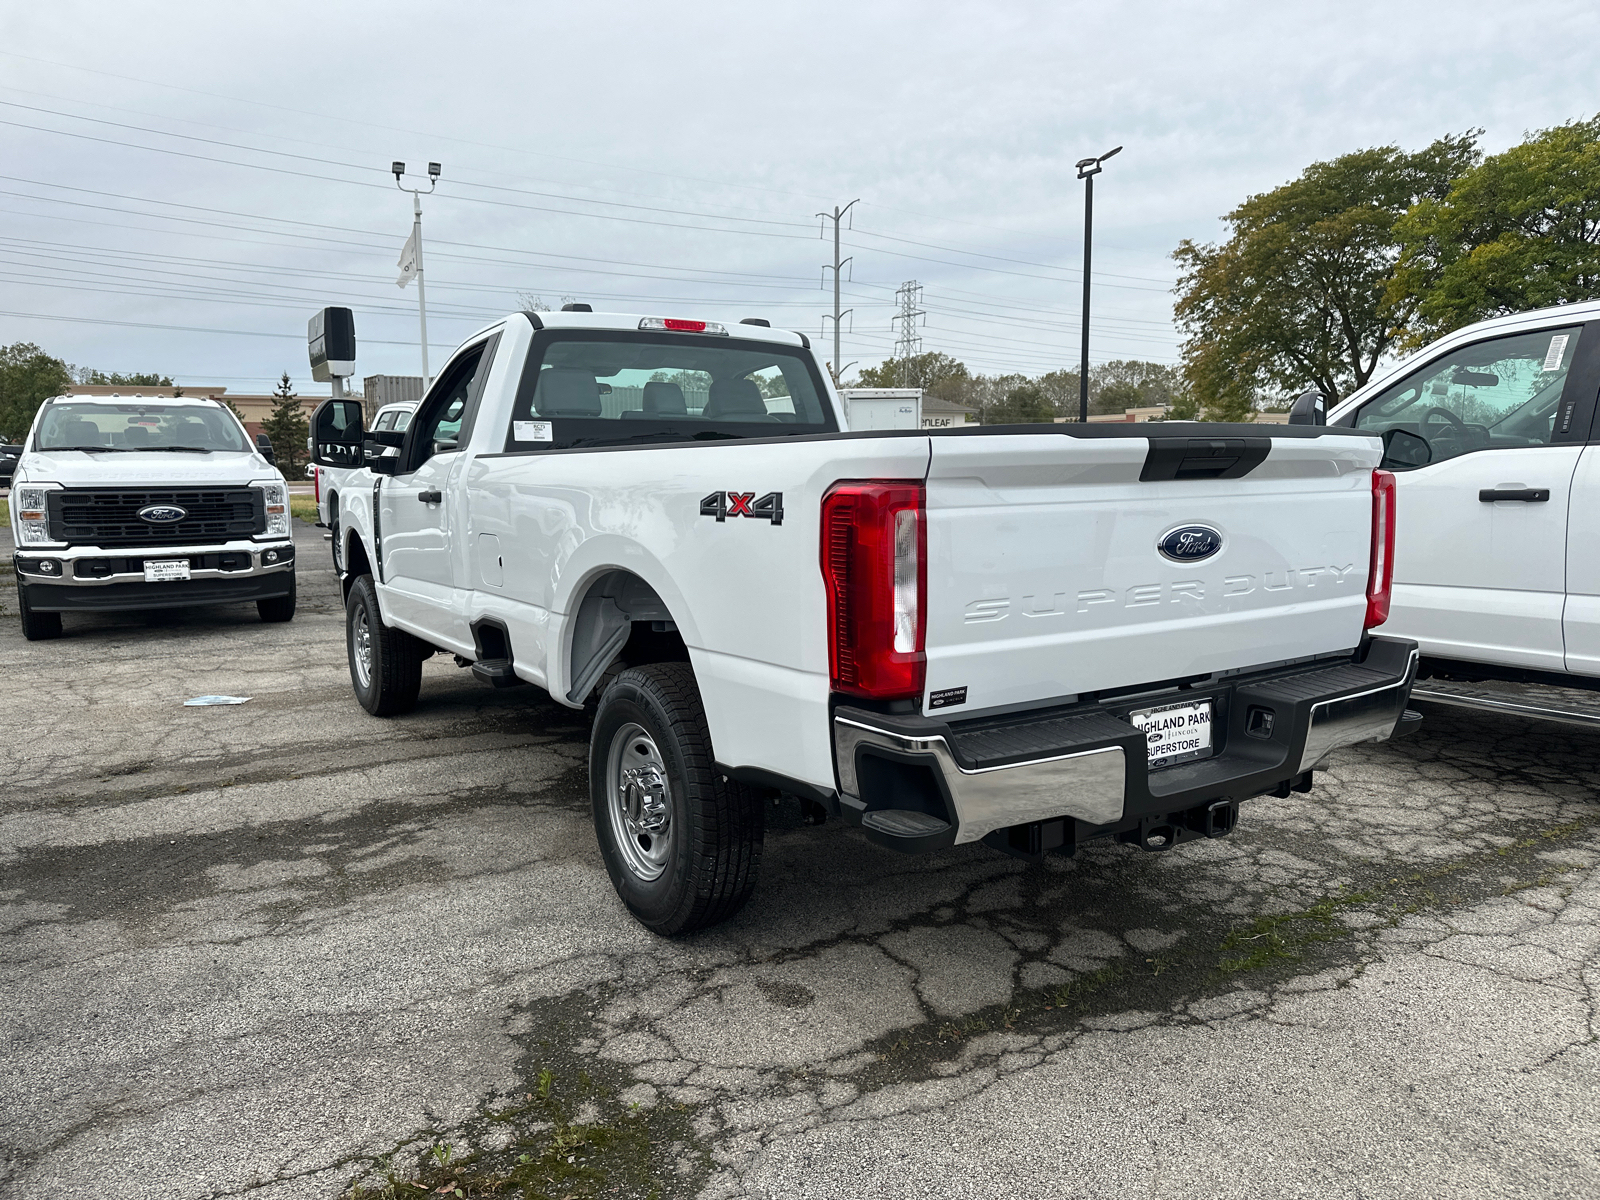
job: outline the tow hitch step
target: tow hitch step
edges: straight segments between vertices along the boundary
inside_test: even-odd
[[[913,810],[892,809],[869,811],[861,815],[861,825],[872,842],[891,848],[914,853],[935,846],[944,841],[951,832],[950,823],[930,814]]]

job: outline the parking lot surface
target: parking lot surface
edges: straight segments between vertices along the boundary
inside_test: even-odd
[[[21,1197],[412,1196],[405,1179],[474,1196],[507,1179],[537,1195],[773,1197],[1592,1196],[1600,1192],[1600,874],[1600,734],[1434,707],[1417,737],[1338,753],[1309,795],[1247,802],[1237,835],[1156,855],[1112,845],[1030,866],[973,845],[927,858],[898,857],[835,823],[808,828],[786,804],[773,807],[761,885],[733,922],[683,942],[657,940],[626,915],[606,879],[588,814],[585,719],[526,688],[495,692],[436,655],[413,715],[371,719],[350,696],[339,597],[319,531],[300,523],[300,609],[292,625],[262,625],[250,605],[148,617],[70,616],[61,641],[23,642],[7,575],[0,617],[0,896],[4,916],[0,1192]],[[250,696],[238,707],[183,708],[186,696]]]

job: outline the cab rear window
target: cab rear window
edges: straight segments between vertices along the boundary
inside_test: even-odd
[[[533,339],[504,444],[507,451],[554,449],[613,444],[689,442],[772,437],[834,431],[837,427],[826,403],[824,387],[810,356],[792,347],[718,336],[588,331],[550,331]]]

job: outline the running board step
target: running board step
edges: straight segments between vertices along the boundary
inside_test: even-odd
[[[506,659],[487,659],[473,662],[471,667],[473,675],[481,681],[488,683],[497,688],[504,688],[522,685],[526,682],[515,674],[511,661]]]
[[[1413,700],[1568,724],[1600,730],[1600,714],[1528,704],[1494,698],[1478,694],[1439,691],[1414,687],[1411,694]]]
[[[880,845],[907,852],[922,852],[954,844],[955,828],[948,822],[923,812],[911,810],[875,810],[862,814],[861,823],[870,840]]]

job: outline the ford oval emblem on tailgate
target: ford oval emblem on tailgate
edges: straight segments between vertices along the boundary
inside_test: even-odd
[[[1204,525],[1185,525],[1165,533],[1158,542],[1158,550],[1165,558],[1178,563],[1196,562],[1210,557],[1221,549],[1223,542],[1221,533],[1215,529]]]
[[[188,515],[187,510],[176,505],[162,504],[152,504],[139,509],[137,515],[146,522],[160,524],[169,524],[181,521]]]

